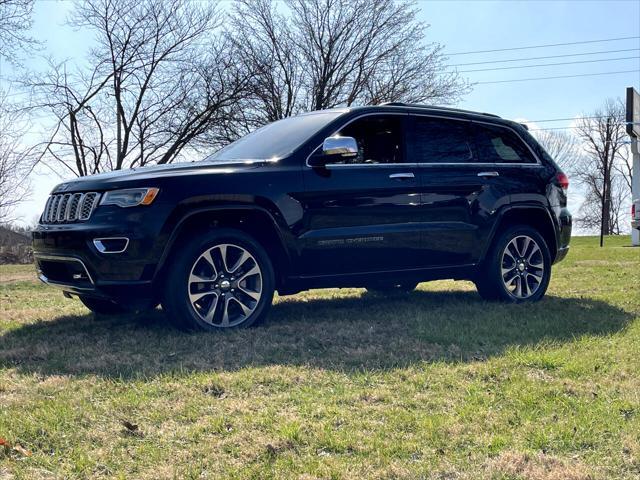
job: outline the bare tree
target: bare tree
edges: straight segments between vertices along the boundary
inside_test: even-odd
[[[577,126],[577,135],[582,142],[585,154],[574,174],[586,191],[586,199],[579,213],[578,223],[587,228],[596,227],[596,218],[599,225],[602,245],[602,236],[620,233],[619,223],[620,212],[625,196],[625,183],[620,179],[619,169],[622,162],[626,162],[624,155],[627,136],[625,129],[624,105],[620,101],[607,100],[602,108],[580,120]]]
[[[220,16],[215,3],[184,0],[84,0],[76,5],[70,25],[95,32],[96,45],[78,66],[50,61],[47,73],[26,77],[22,83],[31,91],[32,108],[50,116],[55,121],[42,147],[42,160],[60,165],[79,176],[105,171],[172,161],[192,155],[200,148],[218,147],[264,124],[303,111],[347,105],[400,101],[449,103],[468,88],[455,73],[446,72],[440,45],[425,43],[425,25],[417,21],[413,4],[391,0],[289,0],[284,8],[276,8],[274,0],[241,0],[234,8],[228,30],[220,29]]]
[[[250,130],[270,122],[293,115],[301,108],[300,99],[303,75],[303,71],[292,30],[288,27],[288,18],[277,11],[275,3],[270,0],[240,1],[235,6],[235,14],[231,18],[231,30],[228,35],[238,51],[238,59],[246,71],[252,73],[252,80],[249,85],[250,94],[237,113],[240,125]],[[247,132],[242,130],[229,132],[233,135]]]
[[[0,59],[4,59],[13,63],[17,62],[16,52],[28,50],[37,45],[39,43],[27,34],[33,24],[32,13],[35,0],[0,0]]]
[[[625,145],[625,147],[620,150],[619,155],[620,162],[614,163],[613,169],[621,176],[630,193],[632,189],[633,169],[632,155],[631,152],[630,145]]]
[[[13,215],[15,207],[28,196],[29,188],[26,176],[31,166],[31,150],[24,147],[22,141],[27,128],[24,113],[11,104],[8,100],[9,93],[0,89],[0,223],[4,223],[14,220]],[[20,54],[31,51],[38,46],[38,42],[27,34],[33,25],[33,7],[36,0],[0,0],[0,74],[3,60],[15,65],[20,66]]]
[[[622,176],[613,176],[610,189],[611,204],[609,208],[609,230],[607,235],[618,235],[624,232],[623,228],[626,211],[625,207],[629,199],[630,190],[628,189]],[[588,189],[585,199],[580,209],[578,220],[580,226],[586,230],[595,231],[601,229],[602,223],[602,213],[601,198],[595,189]]]
[[[252,95],[243,111],[242,121],[250,128],[303,111],[361,104],[376,104],[393,101],[451,103],[466,91],[467,86],[456,73],[446,72],[441,45],[425,42],[425,31],[428,26],[416,20],[416,11],[412,3],[389,0],[286,0],[286,9],[277,8],[274,0],[241,0],[236,4],[229,34],[236,46],[245,68],[253,74]]]
[[[30,90],[31,105],[29,109],[54,121],[49,134],[39,145],[41,149],[39,160],[46,159],[62,167],[70,173],[82,176],[100,172],[105,166],[113,170],[113,163],[111,153],[113,141],[108,135],[105,124],[111,117],[105,114],[104,90],[110,79],[109,76],[101,77],[95,68],[89,73],[69,71],[66,63],[55,63],[49,58],[47,72],[41,75],[29,74],[24,83]]]
[[[11,106],[7,100],[7,95],[0,91],[0,225],[14,220],[13,215],[14,208],[27,197],[29,190],[26,179],[31,163],[30,149],[24,147],[22,143],[23,136],[28,126],[24,121],[23,114]]]
[[[34,109],[47,111],[56,121],[43,149],[43,159],[60,162],[79,176],[110,170],[139,166],[151,163],[169,163],[180,157],[187,147],[197,147],[199,138],[207,131],[210,141],[219,125],[224,123],[232,106],[245,91],[246,75],[235,65],[231,42],[215,33],[220,18],[213,3],[178,0],[170,3],[159,0],[86,0],[78,4],[70,20],[72,26],[95,31],[97,44],[90,52],[84,68],[75,68],[66,63],[50,63],[48,72],[36,78],[31,76],[23,82],[31,90]]]
[[[572,134],[560,131],[548,130],[534,130],[533,133],[538,141],[560,167],[564,172],[573,172],[581,154],[578,149],[576,139]]]

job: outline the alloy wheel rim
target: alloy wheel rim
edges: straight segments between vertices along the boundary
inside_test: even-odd
[[[247,320],[258,306],[262,293],[262,272],[254,256],[244,248],[235,244],[225,243],[210,247],[200,255],[191,268],[187,286],[189,298],[192,308],[201,320],[212,326],[224,328],[236,326]]]
[[[501,264],[501,274],[503,283],[507,291],[514,297],[520,299],[525,299],[530,297],[536,293],[541,286],[544,276],[544,258],[540,247],[535,240],[526,235],[521,235],[513,238],[505,247],[502,255]]]

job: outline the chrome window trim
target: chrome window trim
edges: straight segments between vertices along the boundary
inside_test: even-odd
[[[510,163],[506,162],[460,162],[426,163],[421,162],[401,163],[371,164],[359,163],[361,164],[346,164],[334,163],[326,164],[324,168],[345,167],[364,167],[397,166],[422,167],[447,166],[507,166],[530,167],[542,167],[543,165],[538,156],[529,145],[516,130],[511,127],[494,122],[472,119],[464,119],[451,116],[416,112],[372,112],[357,116],[345,123],[339,128],[333,132],[330,136],[335,135],[343,129],[355,121],[368,116],[376,115],[380,116],[387,115],[394,115],[417,116],[459,121],[473,123],[479,123],[501,128],[507,129],[514,133],[518,138],[529,150],[536,162],[535,163],[517,162]],[[313,169],[314,167],[308,164],[309,158],[316,153],[317,149],[322,147],[323,143],[321,143],[305,158],[305,166]]]
[[[103,254],[116,254],[123,253],[128,247],[130,241],[128,237],[102,237],[93,239],[93,244],[96,249],[99,252]],[[125,240],[125,246],[121,250],[113,251],[106,251],[105,247],[103,243],[104,240]]]
[[[444,166],[452,166],[463,167],[467,166],[472,167],[485,166],[498,167],[507,165],[508,166],[513,166],[529,168],[541,168],[543,165],[535,163],[515,163],[511,164],[479,162],[459,163],[452,162],[450,163],[436,163],[428,164],[411,162],[413,163],[396,163],[374,164],[328,164],[323,167],[329,169],[350,167],[357,168],[384,167],[403,167],[401,166],[416,168],[430,168]]]

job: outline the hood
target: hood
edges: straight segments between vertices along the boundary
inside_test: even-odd
[[[214,163],[205,161],[148,166],[132,169],[120,170],[82,177],[57,185],[51,193],[62,193],[82,191],[105,190],[134,187],[155,186],[150,183],[161,181],[167,178],[185,175],[217,174],[224,175],[256,168],[270,162],[259,160],[249,160],[245,161],[223,162]],[[146,180],[149,183],[143,184]]]

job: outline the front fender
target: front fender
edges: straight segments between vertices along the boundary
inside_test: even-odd
[[[210,218],[212,222],[224,215],[228,218],[236,214],[240,216],[248,213],[259,214],[269,221],[286,256],[289,264],[295,251],[294,242],[283,216],[277,211],[260,206],[255,203],[213,204],[191,209],[176,208],[165,223],[162,236],[166,236],[163,250],[155,270],[154,279],[166,265],[170,254],[184,229],[197,216],[205,216]]]

